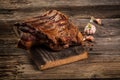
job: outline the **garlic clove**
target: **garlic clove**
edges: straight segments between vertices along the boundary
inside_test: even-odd
[[[90,33],[93,34],[93,30],[90,30]]]
[[[101,19],[96,19],[97,24],[101,25],[102,23]]]
[[[91,24],[92,23],[94,22],[100,25],[102,25],[102,20],[98,18],[96,18],[92,16],[90,20]]]
[[[89,41],[93,42],[94,41],[94,37],[90,35],[88,36],[86,36],[85,39],[87,41]]]

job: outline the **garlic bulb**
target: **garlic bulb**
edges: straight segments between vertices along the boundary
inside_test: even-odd
[[[85,28],[84,31],[84,33],[89,34],[87,35],[94,34],[96,31],[96,27],[92,24],[88,23]]]

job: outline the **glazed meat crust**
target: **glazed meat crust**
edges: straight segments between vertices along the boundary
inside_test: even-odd
[[[39,16],[30,18],[25,20],[21,23],[18,23],[14,25],[17,26],[18,30],[22,31],[21,32],[21,35],[20,40],[18,44],[18,47],[21,47],[22,44],[22,48],[29,49],[31,46],[36,45],[44,45],[55,51],[57,51],[70,47],[68,46],[78,45],[82,45],[82,43],[83,37],[81,33],[78,29],[73,23],[69,21],[68,17],[62,13],[56,10],[52,10],[48,11],[44,13]]]

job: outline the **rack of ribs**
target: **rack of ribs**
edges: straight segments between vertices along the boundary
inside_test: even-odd
[[[39,45],[43,45],[49,48],[54,51],[57,51],[70,47],[70,46],[81,45],[83,44],[83,37],[81,33],[75,25],[69,20],[67,16],[60,12],[56,10],[50,10],[46,12],[40,15],[41,16],[34,17],[27,19],[20,23],[16,23],[15,25],[20,33],[20,39],[18,43],[18,47],[26,49],[30,49],[32,46]]]

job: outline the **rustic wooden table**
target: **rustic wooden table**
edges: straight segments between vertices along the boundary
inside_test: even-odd
[[[0,79],[4,79],[8,80],[11,79],[77,79],[83,79],[104,78],[120,78],[120,0],[68,0],[70,1],[64,0],[54,0],[56,1],[48,0],[0,0]],[[97,31],[95,37],[96,41],[94,44],[93,48],[89,52],[89,58],[85,60],[80,61],[65,65],[57,67],[43,71],[39,71],[34,63],[27,55],[26,51],[15,47],[18,39],[17,38],[12,28],[14,23],[17,21],[20,21],[27,17],[39,15],[42,11],[48,10],[50,9],[55,9],[61,11],[69,16],[72,21],[77,25],[80,27],[84,27],[89,21],[90,20],[90,16],[94,16],[98,18],[101,18],[104,25],[105,26],[97,26]]]

